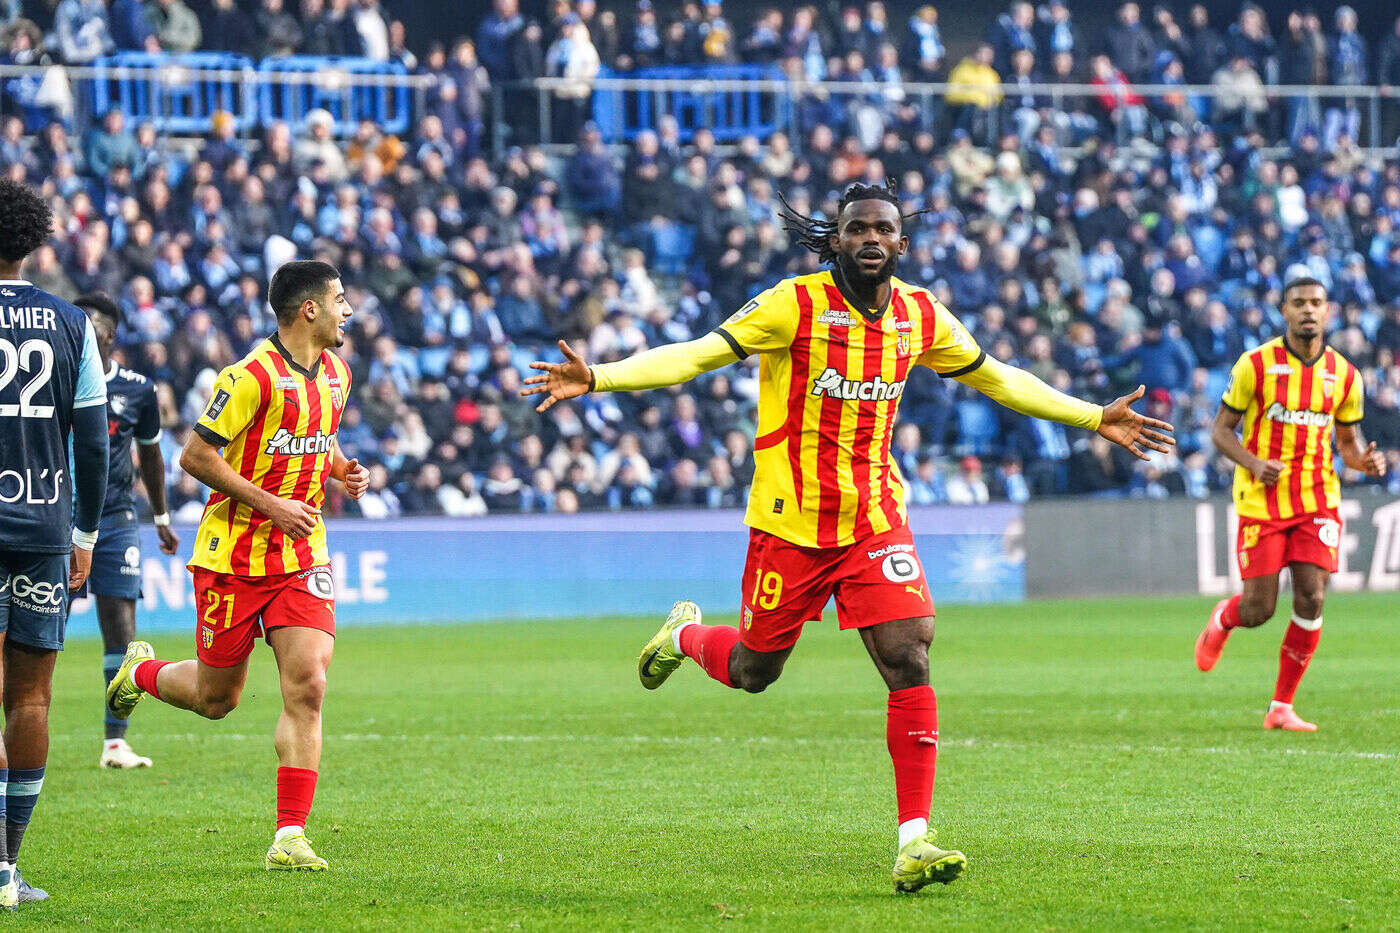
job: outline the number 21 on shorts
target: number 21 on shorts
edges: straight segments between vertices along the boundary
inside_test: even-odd
[[[223,594],[210,590],[207,591],[208,603],[203,615],[205,623],[212,628],[217,628],[222,614],[223,628],[230,628],[234,619],[234,594]]]
[[[783,581],[781,575],[774,571],[763,572],[759,571],[756,575],[754,590],[750,601],[756,606],[765,610],[775,609],[780,601],[783,588]]]

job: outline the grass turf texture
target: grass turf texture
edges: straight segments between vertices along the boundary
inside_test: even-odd
[[[309,834],[332,868],[322,875],[265,873],[261,862],[272,828],[276,688],[271,653],[260,645],[242,708],[216,724],[147,700],[135,712],[130,740],[157,765],[142,772],[99,772],[99,644],[78,638],[58,664],[49,775],[21,860],[26,876],[55,895],[6,922],[148,928],[596,928],[738,927],[911,929],[929,922],[964,929],[1378,928],[1393,923],[1397,893],[1396,773],[1400,726],[1393,676],[1400,643],[1393,597],[1332,597],[1319,653],[1300,691],[1299,711],[1323,727],[1315,736],[1261,731],[1287,612],[1263,630],[1237,632],[1213,674],[1194,670],[1191,645],[1211,605],[1202,599],[1063,602],[944,610],[933,655],[942,739],[933,821],[944,844],[966,850],[971,867],[958,883],[899,898],[890,892],[894,797],[884,735],[885,693],[855,634],[812,625],[780,681],[759,697],[723,690],[688,663],[655,695],[637,685],[634,656],[660,619],[344,630],[330,674],[323,773]],[[189,655],[190,639],[156,638],[161,657]]]

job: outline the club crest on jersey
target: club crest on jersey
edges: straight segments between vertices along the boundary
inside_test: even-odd
[[[910,351],[910,336],[907,334],[897,334],[896,346],[898,354],[903,355],[908,355]]]
[[[887,382],[878,377],[872,380],[857,381],[844,379],[843,374],[834,368],[829,367],[817,378],[812,387],[811,394],[817,397],[825,396],[842,400],[883,401],[896,399],[901,395],[906,381]]]
[[[318,430],[315,434],[307,436],[294,435],[285,428],[279,428],[277,432],[269,439],[264,451],[269,455],[298,456],[312,454],[320,454],[329,452],[333,439],[333,435],[328,435]]]
[[[1266,409],[1265,416],[1269,420],[1289,425],[1315,427],[1326,427],[1331,423],[1332,417],[1329,413],[1306,410],[1298,410],[1288,409],[1278,402],[1274,402]]]
[[[344,401],[342,391],[338,385],[332,385],[330,388],[330,396],[334,406],[340,408],[344,406]]]

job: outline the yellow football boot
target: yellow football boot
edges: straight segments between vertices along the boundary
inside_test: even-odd
[[[147,642],[138,640],[129,643],[121,665],[109,684],[106,693],[107,709],[118,719],[127,719],[135,707],[146,694],[135,684],[132,674],[136,665],[144,661],[154,659],[155,655],[153,647]]]
[[[638,675],[643,686],[650,690],[657,689],[685,661],[685,656],[676,650],[674,643],[674,629],[683,624],[700,623],[702,616],[700,608],[694,602],[683,600],[675,603],[665,623],[643,648],[638,660]]]
[[[899,850],[892,873],[895,890],[901,893],[912,893],[931,883],[947,884],[956,879],[966,867],[967,860],[963,853],[955,850],[944,850],[932,844],[937,831],[929,830],[920,836],[912,840]]]
[[[285,834],[281,839],[275,840],[265,856],[265,869],[270,870],[307,871],[324,871],[328,865],[326,860],[316,855],[303,832]]]

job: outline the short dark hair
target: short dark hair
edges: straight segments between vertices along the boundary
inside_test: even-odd
[[[118,304],[104,292],[93,292],[81,295],[74,300],[74,304],[85,311],[92,311],[108,317],[112,319],[114,326],[119,327],[122,322],[122,313]]]
[[[0,257],[9,262],[21,261],[49,239],[52,232],[52,212],[46,201],[34,190],[28,186],[10,179],[0,179]]]
[[[275,313],[279,324],[285,324],[294,319],[297,311],[306,300],[318,296],[328,283],[341,277],[339,271],[329,263],[317,260],[298,260],[285,263],[274,273],[269,288],[268,301]]]
[[[1287,298],[1289,291],[1297,287],[1310,286],[1316,286],[1322,288],[1325,296],[1328,296],[1328,290],[1325,284],[1315,277],[1309,276],[1299,276],[1285,283],[1280,298],[1280,306],[1286,303]]]

